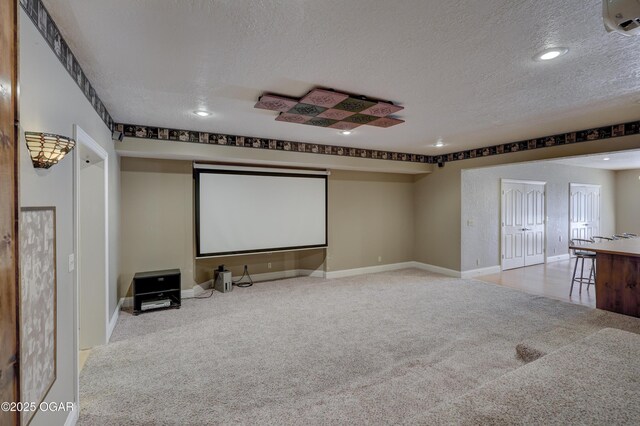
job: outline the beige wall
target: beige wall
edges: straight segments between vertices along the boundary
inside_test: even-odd
[[[336,171],[332,171],[329,181],[329,244],[326,267],[327,271],[334,271],[409,261],[413,260],[414,217],[413,194],[413,177],[407,175]]]
[[[191,162],[185,161],[151,160],[121,158],[121,221],[122,227],[121,266],[119,280],[119,297],[125,296],[130,287],[134,272],[181,268],[183,288],[193,288],[193,261],[192,188]]]
[[[601,214],[598,235],[613,235],[615,227],[615,173],[612,171],[559,164],[552,161],[537,161],[527,163],[463,170],[462,175],[461,259],[462,271],[466,271],[500,265],[501,244],[500,237],[501,197],[500,193],[501,179],[545,181],[546,215],[549,219],[546,223],[546,257],[568,255],[569,221],[569,183],[576,183],[601,185],[600,210]]]
[[[325,250],[311,250],[222,257],[194,260],[193,197],[192,165],[190,161],[131,158],[124,157],[121,166],[121,210],[122,232],[121,267],[119,290],[120,298],[128,293],[134,272],[173,268],[182,269],[182,288],[187,289],[210,280],[217,265],[224,264],[237,276],[242,275],[243,265],[247,264],[252,274],[299,270],[324,270],[325,256],[330,271],[409,261],[413,259],[413,178],[407,175],[376,173],[333,171],[329,178],[329,248],[325,255]]]
[[[75,272],[69,272],[67,257],[75,251],[74,209],[73,198],[74,175],[73,158],[78,155],[76,149],[58,164],[47,170],[37,170],[33,168],[24,139],[24,131],[37,131],[50,132],[68,136],[74,136],[74,124],[78,125],[108,152],[109,160],[109,237],[110,265],[109,312],[114,313],[116,306],[116,280],[118,268],[119,230],[119,163],[111,138],[111,133],[59,61],[26,14],[19,7],[20,47],[20,148],[20,206],[56,206],[57,302],[57,377],[44,402],[76,401],[75,389],[77,372],[75,346],[75,324],[74,315],[78,309],[75,303]],[[69,412],[38,411],[31,422],[31,426],[64,424]]]
[[[415,188],[415,247],[414,256],[417,261],[457,271],[461,271],[461,170],[466,169],[528,161],[630,149],[640,148],[640,135],[630,136],[554,147],[465,160],[448,163],[442,168],[435,168],[432,174],[417,177]]]
[[[640,169],[631,170],[617,171],[615,180],[616,182],[616,232],[621,233],[625,232],[634,233],[640,235]]]

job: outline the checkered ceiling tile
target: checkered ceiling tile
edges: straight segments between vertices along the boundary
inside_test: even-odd
[[[351,96],[346,94],[324,89],[314,89],[299,100],[272,94],[265,94],[259,98],[254,108],[266,109],[280,112],[276,119],[277,121],[310,125],[342,130],[351,130],[362,125],[368,125],[385,128],[403,123],[405,121],[388,116],[404,109],[389,102],[378,101],[369,99],[363,96]]]

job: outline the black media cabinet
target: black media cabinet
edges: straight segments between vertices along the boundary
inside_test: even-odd
[[[173,308],[180,308],[181,304],[181,274],[179,269],[166,270],[145,272],[135,273],[133,281],[133,314],[137,315],[143,312],[148,312],[142,310],[142,303],[170,299],[170,306],[164,309]]]

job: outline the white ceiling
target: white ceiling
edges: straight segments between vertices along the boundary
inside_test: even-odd
[[[553,162],[561,164],[593,168],[612,170],[621,170],[640,169],[640,150],[632,150],[628,151],[606,154],[602,154],[585,156],[568,158],[560,160],[554,160]],[[607,158],[610,160],[603,160]]]
[[[386,149],[432,155],[639,119],[640,71],[639,39],[606,32],[601,19],[601,0],[461,0],[457,1],[389,0],[47,0],[43,1],[115,120],[121,122],[378,149]],[[347,138],[334,130],[274,121],[276,113],[252,108],[260,94],[267,91],[298,98],[317,85],[393,101],[406,107],[399,115],[406,123],[386,130],[363,125]],[[535,53],[549,46],[568,46],[569,54],[547,64],[531,60]],[[207,119],[195,117],[191,112],[202,107],[215,113]],[[439,137],[447,144],[443,149],[432,146]]]

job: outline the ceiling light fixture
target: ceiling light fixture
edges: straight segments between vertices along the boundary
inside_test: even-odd
[[[443,139],[439,139],[433,146],[437,147],[439,148],[444,146],[445,145],[443,141],[441,140]]]
[[[551,48],[544,50],[540,52],[534,56],[534,60],[539,61],[546,61],[550,60],[555,59],[566,54],[569,50],[568,48],[560,47]]]
[[[341,134],[344,135],[349,135],[353,132],[346,130],[344,131],[342,131]]]
[[[604,159],[603,157],[603,161],[608,161],[611,159],[609,157],[605,157]]]
[[[210,112],[203,110],[198,110],[193,112],[194,114],[199,116],[202,117],[206,117],[211,116],[211,112]]]

